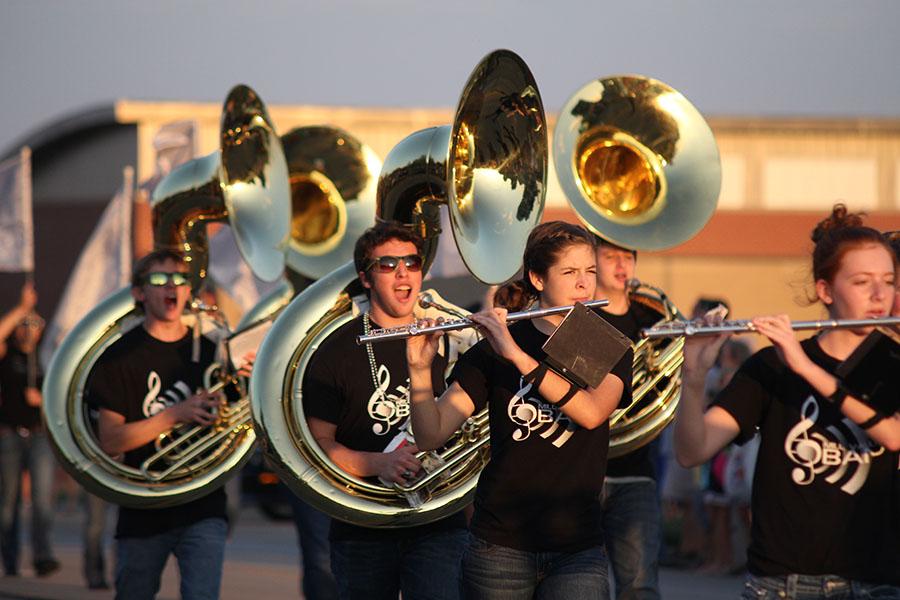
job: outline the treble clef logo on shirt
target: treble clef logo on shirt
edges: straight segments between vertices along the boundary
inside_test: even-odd
[[[801,408],[801,419],[787,434],[784,445],[785,452],[789,459],[799,466],[791,471],[792,480],[799,485],[809,485],[822,473],[829,471],[823,480],[832,485],[841,484],[840,489],[849,494],[854,494],[860,490],[867,480],[873,458],[883,454],[884,448],[869,439],[861,429],[846,417],[838,423],[824,427],[831,437],[820,431],[811,431],[820,417],[820,407],[813,396],[808,396]],[[843,433],[845,428],[850,435]]]
[[[408,385],[398,385],[394,392],[386,393],[390,387],[391,380],[389,369],[382,364],[378,369],[377,374],[378,386],[370,397],[367,406],[369,416],[376,421],[371,428],[376,435],[385,435],[392,426],[409,416],[410,410],[408,398],[409,394]]]
[[[575,430],[575,424],[558,409],[536,397],[525,397],[532,389],[533,384],[520,380],[520,389],[510,400],[507,406],[507,413],[510,421],[518,427],[512,434],[513,441],[523,441],[529,437],[531,432],[542,427],[547,427],[540,435],[543,439],[548,439],[554,436],[560,428],[564,428],[563,432],[554,439],[552,443],[555,447],[560,447],[571,437]]]
[[[167,404],[159,399],[159,394],[161,390],[161,378],[156,372],[151,370],[148,375],[147,384],[148,390],[143,401],[142,408],[143,413],[147,418],[154,415],[166,408]]]

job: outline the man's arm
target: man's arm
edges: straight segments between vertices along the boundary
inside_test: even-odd
[[[184,401],[173,405],[148,418],[126,423],[125,416],[105,408],[99,408],[99,438],[101,449],[110,456],[117,456],[125,452],[139,448],[155,440],[158,436],[179,424],[192,422],[202,425],[211,425],[217,418],[212,409],[221,402],[221,393],[212,394],[202,391]]]
[[[414,456],[418,450],[413,444],[405,445],[390,453],[357,451],[337,442],[335,438],[337,426],[324,420],[309,416],[307,420],[309,428],[315,440],[335,464],[348,473],[358,477],[368,477],[377,476],[386,481],[402,483],[412,474],[417,473],[421,468],[421,462]]]
[[[23,285],[19,303],[12,309],[5,314],[0,320],[0,342],[5,342],[15,329],[18,324],[33,310],[37,303],[37,294],[32,283],[28,282]],[[0,358],[6,355],[6,343],[0,344]]]

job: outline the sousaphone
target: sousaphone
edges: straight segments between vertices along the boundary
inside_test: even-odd
[[[73,328],[53,356],[43,387],[45,422],[62,465],[87,490],[113,503],[140,508],[153,508],[185,503],[217,487],[247,459],[256,438],[250,426],[246,397],[229,406],[219,424],[198,431],[186,426],[163,437],[178,437],[154,463],[139,469],[127,466],[102,452],[84,395],[91,369],[106,349],[130,329],[141,325],[143,315],[135,306],[128,287],[108,297]],[[179,249],[185,254],[194,293],[205,279],[208,260],[205,223],[226,220],[233,229],[240,251],[258,277],[274,281],[283,271],[290,213],[288,171],[281,144],[264,105],[253,90],[240,84],[231,90],[225,102],[221,123],[220,151],[188,162],[171,172],[155,189],[152,201],[155,247]],[[185,319],[222,334],[227,332],[197,309]],[[215,384],[216,376],[209,372],[209,385]]]
[[[579,219],[593,232],[621,247],[637,250],[663,250],[685,242],[699,232],[714,213],[721,185],[721,169],[717,143],[705,119],[683,95],[661,81],[634,75],[599,79],[586,84],[567,101],[559,116],[554,133],[554,161],[560,184]],[[634,347],[633,401],[630,407],[616,411],[611,418],[610,457],[623,455],[652,441],[673,418],[680,394],[683,339],[658,341],[643,340]],[[683,317],[661,289],[639,283],[631,289],[632,301],[644,302],[669,320]]]
[[[426,266],[436,252],[440,205],[448,205],[454,237],[465,264],[476,277],[486,283],[502,283],[517,272],[528,233],[540,220],[544,203],[547,160],[547,143],[544,112],[537,86],[525,63],[511,51],[501,50],[488,54],[473,71],[458,102],[453,125],[420,130],[400,142],[386,157],[377,188],[377,214],[380,219],[396,220],[415,228],[426,238]],[[265,440],[265,449],[278,476],[300,497],[336,519],[372,527],[402,527],[430,522],[456,512],[472,499],[477,476],[487,457],[486,414],[471,418],[440,453],[446,466],[413,486],[388,486],[349,475],[333,463],[310,435],[303,407],[303,379],[311,358],[324,339],[352,318],[362,293],[352,261],[323,278],[296,297],[277,319],[261,346],[250,384],[254,428]]]

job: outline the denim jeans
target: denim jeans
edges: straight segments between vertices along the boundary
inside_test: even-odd
[[[466,531],[461,529],[454,529],[396,541],[333,541],[331,545],[332,564],[341,600],[397,600],[398,594],[402,592],[403,600],[457,600],[459,596],[459,568],[461,556],[466,542]]]
[[[302,574],[301,587],[303,596],[309,600],[336,600],[338,596],[337,585],[331,569],[330,547],[328,538],[331,518],[311,506],[290,492],[286,491],[290,500],[300,548],[302,564]]]
[[[652,479],[621,481],[606,479],[601,497],[603,516],[604,539],[614,580],[617,600],[659,600],[658,573],[661,533],[661,516],[656,483]]]
[[[606,552],[602,545],[573,553],[551,552],[528,552],[492,544],[472,535],[462,561],[462,586],[464,600],[594,600],[609,600],[608,568]]]
[[[745,600],[783,599],[792,600],[900,600],[900,587],[865,583],[846,579],[835,575],[801,575],[794,574],[785,576],[771,576],[767,577],[748,575],[741,598]]]
[[[0,429],[0,552],[5,573],[17,574],[19,565],[21,484],[23,471],[28,470],[31,480],[32,512],[31,534],[33,564],[54,559],[50,541],[53,511],[52,494],[55,461],[47,433],[43,431],[16,430],[3,425]]]
[[[170,552],[176,557],[180,574],[180,592],[183,600],[216,600],[219,596],[227,528],[225,518],[206,518],[186,527],[175,528],[149,537],[137,538],[121,538],[117,540],[116,591],[116,600],[152,600],[159,590],[161,576]]]
[[[87,584],[98,584],[107,582],[106,575],[104,549],[104,537],[108,508],[109,504],[104,500],[84,490],[83,494],[84,512],[83,542],[84,546],[83,559],[83,575]]]

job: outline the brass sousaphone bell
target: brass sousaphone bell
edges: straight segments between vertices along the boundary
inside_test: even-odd
[[[553,149],[557,177],[575,213],[590,230],[620,247],[637,250],[661,250],[681,244],[699,232],[714,213],[721,185],[721,167],[716,141],[705,119],[683,95],[661,81],[634,75],[599,79],[586,84],[567,101],[555,125]],[[683,340],[656,342],[644,339],[636,345],[633,375],[633,404],[615,412],[611,418],[610,457],[617,457],[651,442],[673,418],[680,394]],[[645,303],[662,314],[668,321],[682,316],[661,289],[642,283],[631,290],[632,301]]]
[[[306,126],[293,129],[281,137],[289,170],[291,193],[291,228],[290,243],[287,250],[287,265],[293,270],[312,279],[318,279],[331,272],[351,259],[355,242],[365,229],[374,224],[376,187],[381,161],[372,149],[344,130],[330,126]]]
[[[239,331],[276,316],[297,293],[294,283],[302,285],[318,279],[351,260],[355,241],[375,220],[375,189],[382,162],[371,148],[343,129],[325,125],[297,127],[280,137],[289,171],[290,193],[290,236],[286,251],[286,263],[290,271],[301,276],[301,282],[287,275],[243,315],[235,328]]]
[[[378,185],[378,215],[380,219],[396,220],[416,228],[426,239],[426,264],[430,264],[436,250],[440,204],[448,204],[454,236],[467,267],[485,283],[501,283],[517,272],[528,233],[539,222],[543,209],[547,163],[547,144],[544,114],[537,86],[525,63],[511,51],[500,50],[487,55],[474,70],[460,98],[452,125],[418,131],[400,142],[387,156]],[[372,527],[403,527],[430,522],[456,512],[471,500],[478,474],[486,459],[486,416],[471,418],[441,454],[447,465],[438,475],[414,488],[388,486],[349,475],[332,462],[310,434],[303,408],[303,379],[312,356],[325,338],[353,317],[353,302],[361,291],[354,265],[350,262],[320,280],[296,297],[277,319],[259,351],[250,386],[254,427],[266,440],[265,448],[278,475],[300,497],[336,519]],[[409,501],[411,494],[422,500],[417,506]]]
[[[87,490],[115,504],[141,508],[155,508],[184,503],[218,487],[247,459],[256,437],[250,426],[246,397],[238,401],[227,411],[230,418],[171,445],[171,454],[142,469],[126,466],[101,451],[84,397],[90,371],[106,349],[126,332],[142,323],[142,314],[135,306],[128,287],[107,298],[74,327],[53,356],[44,384],[44,420],[63,466]],[[220,150],[182,165],[160,182],[153,194],[154,235],[156,248],[172,248],[184,252],[195,293],[206,276],[208,257],[205,223],[226,220],[234,230],[237,246],[258,277],[271,281],[282,273],[290,213],[288,172],[282,148],[263,103],[252,89],[241,84],[231,90],[225,102],[221,123]],[[189,319],[212,322],[196,313]],[[178,436],[178,429],[163,437]]]

